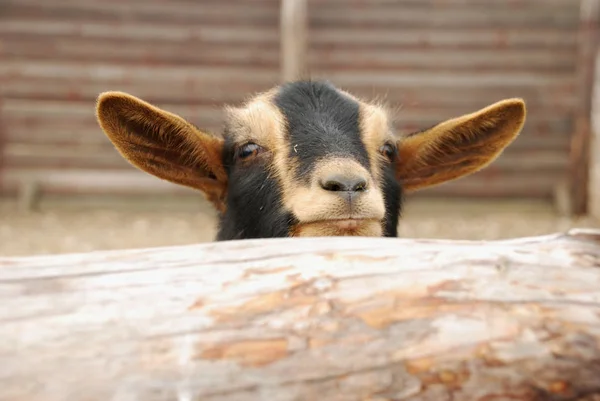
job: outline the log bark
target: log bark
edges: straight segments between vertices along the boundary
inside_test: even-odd
[[[0,258],[0,401],[167,401],[418,400],[600,400],[600,231],[575,230],[546,236],[489,242],[364,238],[316,238],[237,241],[175,247],[19,258]]]

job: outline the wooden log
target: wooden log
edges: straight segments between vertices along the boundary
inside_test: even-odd
[[[324,238],[249,240],[162,248],[0,259],[0,399],[10,401],[202,400],[206,401],[379,400],[598,400],[600,389],[600,231],[573,230],[563,234],[491,242],[365,238]]]

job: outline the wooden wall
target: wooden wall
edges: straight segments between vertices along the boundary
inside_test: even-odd
[[[186,117],[199,126],[219,130],[222,115],[218,106],[224,102],[237,102],[253,92],[266,89],[279,82],[279,0],[185,1],[129,0],[0,0],[0,95],[5,136],[4,161],[0,190],[13,193],[20,181],[39,176],[46,192],[188,191],[138,172],[123,161],[105,138],[94,120],[94,99],[100,91],[113,89],[128,91]],[[348,90],[367,97],[383,96],[399,109],[397,127],[401,133],[429,126],[443,119],[469,112],[506,97],[519,96],[527,100],[529,115],[522,137],[489,168],[472,176],[427,191],[432,195],[550,197],[556,184],[567,171],[570,139],[577,102],[576,88],[577,35],[580,2],[571,0],[308,0],[309,39],[308,66],[313,76],[325,77]]]
[[[2,190],[13,191],[20,180],[40,177],[44,190],[54,192],[102,192],[189,191],[141,173],[128,165],[115,150],[99,128],[94,116],[94,103],[98,93],[109,89],[126,91],[184,116],[199,126],[214,130],[220,129],[221,114],[220,105],[224,102],[239,102],[249,93],[269,88],[279,82],[279,4],[277,0],[177,1],[141,0],[0,0],[0,49],[2,60],[0,64],[0,95],[3,99],[2,113],[6,129],[5,164]]]

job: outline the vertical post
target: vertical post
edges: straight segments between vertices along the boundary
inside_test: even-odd
[[[298,79],[302,77],[306,71],[307,55],[307,27],[308,23],[307,12],[307,0],[282,0],[281,5],[280,27],[281,31],[281,69],[282,79],[284,82]]]
[[[569,182],[571,198],[571,213],[575,215],[583,215],[588,213],[590,165],[590,149],[592,124],[591,123],[593,87],[596,55],[598,48],[598,25],[600,14],[600,0],[580,0],[580,16],[579,39],[577,70],[577,83],[578,107],[575,116],[575,127],[571,140],[571,146],[569,176]]]
[[[6,168],[4,160],[5,160],[4,154],[6,145],[5,145],[7,134],[6,136],[5,128],[3,124],[3,99],[0,94],[0,193],[4,187],[3,182],[4,184],[5,174]]]
[[[592,88],[593,93],[592,96],[591,112],[592,116],[591,121],[590,169],[589,186],[589,197],[588,206],[589,214],[596,219],[600,219],[600,51],[596,50],[596,57],[595,73]]]

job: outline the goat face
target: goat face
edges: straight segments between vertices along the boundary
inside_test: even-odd
[[[254,97],[239,108],[226,107],[225,129],[222,135],[213,135],[199,129],[180,117],[122,92],[106,92],[99,96],[97,106],[99,124],[120,153],[134,166],[159,178],[200,190],[220,213],[218,240],[296,236],[396,236],[404,192],[417,190],[471,174],[492,162],[519,134],[525,119],[525,105],[522,99],[507,99],[472,113],[445,121],[431,128],[403,137],[394,136],[386,110],[378,105],[365,102],[325,82],[301,81],[286,84]]]

